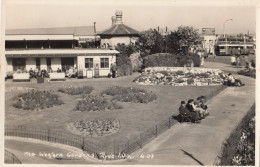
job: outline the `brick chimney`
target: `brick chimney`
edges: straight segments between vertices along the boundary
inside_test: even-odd
[[[113,26],[116,22],[116,16],[113,16],[111,17],[112,23]]]
[[[116,14],[116,19],[115,24],[122,24],[122,11],[116,11],[115,16]]]

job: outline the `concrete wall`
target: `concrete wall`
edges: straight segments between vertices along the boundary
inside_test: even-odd
[[[91,68],[93,77],[95,75],[95,65],[98,64],[99,70],[99,76],[108,76],[108,75],[110,72],[110,67],[111,63],[115,63],[116,61],[116,56],[114,55],[99,56],[95,55],[91,56],[91,55],[89,56],[79,56],[77,57],[78,67],[78,71],[81,70],[83,70],[83,76],[86,77],[87,77],[87,71],[86,73],[87,68],[85,68],[85,58],[93,58],[93,66],[94,68]],[[102,58],[109,58],[109,67],[107,68],[100,68],[100,59]]]

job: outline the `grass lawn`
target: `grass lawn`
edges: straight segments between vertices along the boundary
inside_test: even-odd
[[[231,60],[231,59],[230,57],[232,56],[216,56],[215,61],[215,62],[227,64],[230,64]],[[254,54],[250,54],[248,59],[249,61],[254,60],[255,63],[256,61],[256,55]],[[209,56],[206,60],[205,58],[205,61],[210,62],[214,62],[213,56]],[[243,63],[243,59],[241,63],[242,63],[243,66],[244,61]]]
[[[204,95],[212,91],[218,86],[205,86],[201,87],[191,86],[183,86],[177,87],[164,85],[148,86],[138,85],[132,82],[134,78],[140,74],[135,73],[131,76],[125,77],[121,77],[114,79],[107,78],[89,79],[78,79],[68,80],[64,82],[60,82],[60,81],[40,84],[34,83],[15,83],[8,81],[6,82],[5,111],[5,124],[17,126],[20,125],[45,129],[49,128],[54,129],[61,129],[67,132],[71,132],[66,127],[66,123],[82,120],[107,119],[105,118],[119,119],[120,123],[120,129],[116,133],[101,137],[86,137],[90,140],[96,143],[110,143],[121,144],[127,142],[125,141],[136,136],[159,123],[174,114],[178,115],[178,109],[181,99],[186,101],[191,98],[196,98],[201,95]],[[82,112],[75,112],[73,109],[80,98],[80,96],[73,96],[57,92],[61,97],[65,104],[52,108],[36,111],[23,110],[12,107],[12,98],[22,91],[7,91],[11,88],[18,87],[23,87],[57,91],[60,87],[69,85],[78,86],[76,85],[93,86],[94,89],[91,94],[98,94],[110,86],[129,86],[141,88],[147,91],[151,91],[157,95],[157,100],[147,104],[135,103],[117,102],[124,108],[106,111]]]

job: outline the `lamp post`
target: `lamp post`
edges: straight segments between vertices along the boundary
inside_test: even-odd
[[[225,26],[227,22],[232,21],[234,20],[232,19],[228,19],[224,21],[223,25],[224,37],[225,39]]]

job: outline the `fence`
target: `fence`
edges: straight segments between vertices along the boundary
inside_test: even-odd
[[[21,164],[21,161],[12,153],[6,150],[5,149],[4,162],[7,164]]]
[[[32,138],[46,141],[50,142],[59,143],[75,147],[83,150],[90,154],[94,154],[95,157],[99,159],[103,159],[101,152],[103,152],[107,155],[113,155],[108,160],[124,158],[117,155],[122,154],[129,155],[138,149],[142,149],[144,145],[148,143],[155,138],[172,127],[172,126],[178,122],[171,116],[158,124],[145,131],[138,136],[135,137],[122,144],[117,144],[121,142],[117,142],[116,144],[97,145],[94,143],[81,136],[71,134],[63,132],[58,130],[48,129],[40,129],[28,127],[18,126],[20,127],[6,126],[5,129],[5,136],[14,136],[28,138]],[[219,86],[213,89],[209,94],[204,95],[207,101],[213,98],[217,94],[227,87],[225,86]]]

